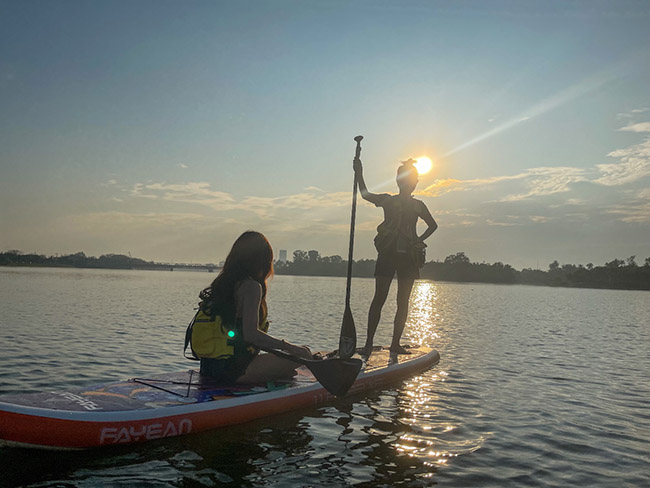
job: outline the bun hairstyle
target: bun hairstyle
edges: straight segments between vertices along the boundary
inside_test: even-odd
[[[413,179],[417,179],[418,174],[415,166],[416,160],[410,158],[407,160],[401,162],[401,166],[398,167],[397,174],[397,178],[398,182],[401,180],[415,178]]]

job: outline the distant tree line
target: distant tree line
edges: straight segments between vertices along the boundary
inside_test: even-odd
[[[24,253],[17,250],[11,250],[11,251],[0,253],[0,266],[40,266],[63,267],[88,268],[123,269],[142,268],[151,269],[159,267],[162,269],[169,269],[169,265],[164,265],[120,254],[106,254],[99,257],[87,256],[82,252],[67,255],[55,256],[44,256],[44,255]]]
[[[445,258],[443,262],[437,261],[427,262],[421,270],[421,277],[438,281],[492,283],[597,288],[650,290],[650,257],[645,259],[644,265],[637,264],[635,255],[624,260],[616,259],[601,266],[594,266],[591,262],[585,266],[568,264],[560,265],[557,260],[550,264],[547,271],[527,268],[519,271],[507,264],[497,262],[492,264],[472,262],[463,251]],[[297,275],[346,276],[348,263],[338,255],[323,257],[316,251],[305,252],[300,249],[294,252],[292,261],[276,262],[274,271],[278,274]],[[354,277],[374,277],[375,260],[360,260],[353,262],[352,271]]]
[[[547,270],[532,269],[528,268],[519,271],[506,264],[499,262],[493,264],[473,262],[462,252],[445,257],[444,261],[431,261],[426,263],[421,271],[421,277],[438,281],[495,283],[594,288],[650,290],[650,257],[646,258],[643,264],[638,264],[634,255],[626,259],[616,259],[601,266],[564,264],[555,261],[550,264]],[[0,266],[41,266],[122,269],[169,269],[171,264],[157,263],[119,254],[106,254],[99,257],[87,256],[82,252],[66,255],[49,257],[14,250],[0,253]],[[322,257],[318,252],[297,250],[293,254],[293,261],[276,261],[275,272],[281,275],[346,276],[348,263],[338,255]],[[352,271],[354,277],[374,277],[375,260],[365,260],[353,261]],[[193,265],[181,265],[189,268]]]

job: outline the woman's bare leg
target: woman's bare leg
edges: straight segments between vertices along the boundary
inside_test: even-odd
[[[273,355],[269,353],[267,354],[262,353],[256,356],[247,368],[244,374],[236,380],[238,384],[255,384],[264,383],[268,381],[283,380],[289,380],[297,373],[295,371],[299,364]]]
[[[393,278],[382,277],[380,276],[375,278],[375,293],[369,309],[367,335],[366,342],[364,348],[364,355],[368,355],[371,353],[375,334],[380,320],[382,308],[385,303],[390,287]]]
[[[410,295],[414,283],[414,279],[398,279],[397,304],[397,310],[394,321],[394,328],[391,348],[392,352],[405,353],[409,352],[400,345],[400,341],[405,325],[408,316]]]

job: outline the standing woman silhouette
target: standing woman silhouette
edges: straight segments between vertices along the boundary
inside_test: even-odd
[[[374,240],[378,253],[375,272],[375,291],[368,315],[368,325],[366,342],[362,352],[362,356],[369,356],[372,351],[374,337],[381,315],[381,311],[386,300],[394,275],[397,274],[398,285],[397,298],[397,310],[394,320],[393,336],[390,351],[397,354],[409,354],[409,351],[399,344],[407,319],[410,295],[415,279],[419,279],[419,268],[424,262],[418,262],[418,253],[423,251],[426,246],[423,242],[439,227],[423,202],[414,198],[412,194],[418,184],[418,174],[412,159],[403,162],[398,169],[396,179],[400,194],[375,194],[368,191],[363,176],[363,165],[357,157],[354,161],[354,169],[362,198],[384,209],[384,220],[377,228],[378,233]],[[422,219],[428,226],[422,235],[417,236],[417,219]]]

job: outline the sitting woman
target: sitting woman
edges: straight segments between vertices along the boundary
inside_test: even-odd
[[[311,359],[312,355],[309,348],[292,344],[269,335],[268,330],[266,295],[267,291],[267,280],[273,273],[273,251],[267,239],[259,232],[247,231],[235,241],[222,270],[210,286],[200,293],[199,310],[191,327],[192,352],[201,359],[200,374],[222,384],[253,384],[282,379],[291,379],[296,373],[296,363],[271,354],[259,353],[263,349],[277,349],[302,358]]]

